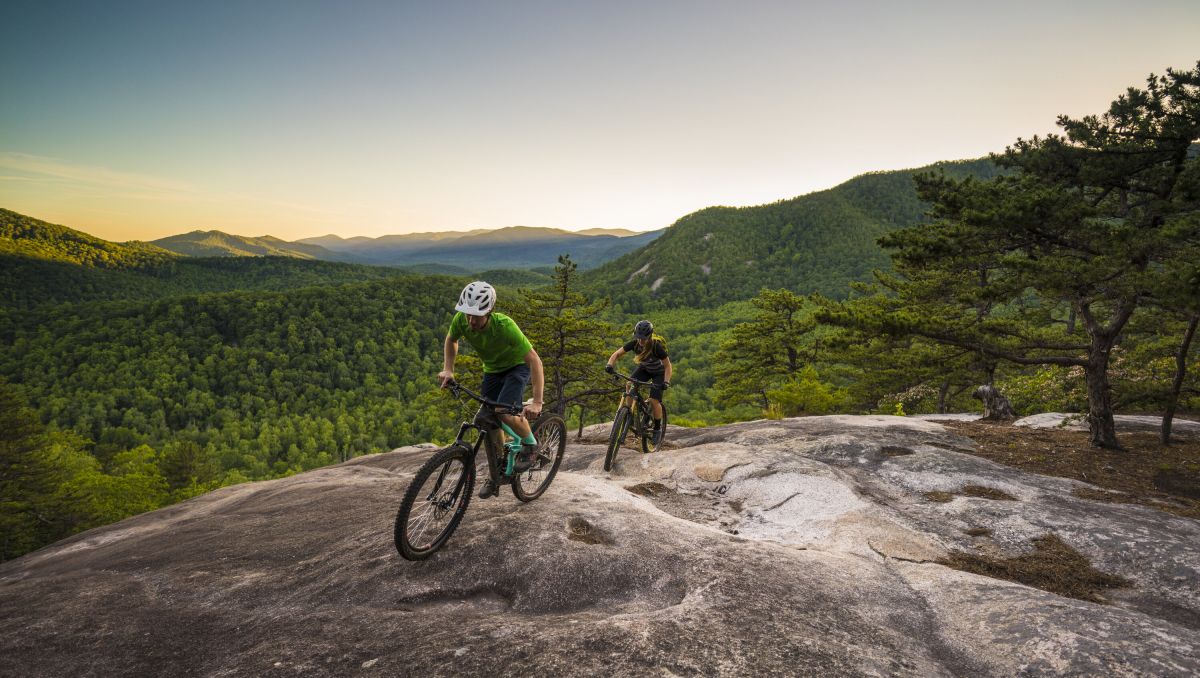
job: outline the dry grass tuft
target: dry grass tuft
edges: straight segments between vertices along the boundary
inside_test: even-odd
[[[1047,534],[1032,540],[1033,551],[1011,558],[1001,558],[972,554],[960,551],[952,553],[948,558],[937,561],[942,565],[964,571],[1023,584],[1064,596],[1092,602],[1107,602],[1101,594],[1106,590],[1131,586],[1131,582],[1121,577],[1099,571],[1085,558],[1055,535]]]
[[[626,486],[625,489],[630,492],[641,496],[652,497],[657,497],[674,492],[670,488],[661,483],[655,482],[648,482],[634,485]]]
[[[1006,501],[1016,501],[1014,497],[998,489],[977,485],[967,485],[960,489],[957,494],[964,496]]]

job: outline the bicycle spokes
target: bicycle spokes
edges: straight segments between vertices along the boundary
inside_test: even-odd
[[[460,459],[450,459],[436,473],[429,476],[428,488],[423,487],[418,496],[423,497],[423,501],[412,508],[412,512],[408,519],[407,532],[410,542],[418,548],[427,547],[443,532],[446,524],[452,517],[463,493],[467,475],[465,468]]]
[[[562,430],[558,427],[543,427],[550,430],[542,433],[537,450],[537,458],[535,466],[538,470],[553,460],[557,450],[559,449],[562,438]]]

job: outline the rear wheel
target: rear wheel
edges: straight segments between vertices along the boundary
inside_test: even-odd
[[[566,428],[564,420],[560,416],[550,415],[539,419],[533,426],[533,434],[538,441],[534,465],[525,471],[514,475],[512,479],[512,492],[519,500],[527,502],[535,499],[542,495],[549,486],[554,478],[564,455],[566,442]]]
[[[619,449],[628,431],[632,418],[630,410],[627,406],[622,405],[617,411],[610,433],[609,441],[604,464],[604,469],[606,472],[611,471]]]
[[[470,500],[475,478],[472,448],[457,444],[438,452],[418,470],[407,490],[398,511],[394,531],[394,543],[400,555],[409,560],[423,560],[442,547],[460,523]]]
[[[662,412],[660,431],[653,430],[653,421],[652,414],[647,415],[648,421],[643,431],[641,444],[643,453],[656,452],[660,450],[664,439],[667,428],[668,413],[665,404],[661,404]]]

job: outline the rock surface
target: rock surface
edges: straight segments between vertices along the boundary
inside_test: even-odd
[[[1041,413],[1019,419],[1012,424],[1016,426],[1044,429],[1056,428],[1068,430],[1087,431],[1088,427],[1085,414],[1069,413]],[[1162,418],[1158,416],[1132,415],[1114,415],[1114,423],[1118,432],[1144,432],[1158,434],[1161,429]],[[1172,436],[1183,438],[1200,438],[1200,422],[1177,418],[1172,421]]]
[[[508,494],[473,502],[450,544],[428,561],[408,563],[397,556],[391,542],[393,514],[412,473],[431,453],[428,447],[406,448],[279,480],[234,486],[57,543],[0,567],[0,675],[508,675],[771,675],[988,676],[1034,675],[1189,676],[1200,673],[1200,523],[1139,506],[1096,503],[1071,494],[1083,483],[1025,473],[968,454],[974,443],[927,420],[871,415],[762,421],[705,429],[670,429],[667,450],[650,456],[623,449],[611,474],[602,471],[603,444],[571,441],[561,474],[543,498],[524,505]],[[1032,538],[1053,532],[1104,571],[1130,578],[1133,587],[1111,591],[1107,604],[1078,601],[1018,584],[953,570],[933,562],[955,549],[1012,556],[1029,551]],[[1003,490],[1013,501],[957,496],[945,504],[928,500],[925,491],[955,492],[968,484]],[[971,528],[988,528],[987,536],[967,535]]]

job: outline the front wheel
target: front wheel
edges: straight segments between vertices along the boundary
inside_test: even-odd
[[[533,433],[537,441],[536,458],[532,467],[523,472],[514,475],[512,479],[512,492],[522,502],[532,501],[542,495],[552,482],[562,461],[566,444],[566,426],[562,417],[555,415],[539,418],[533,427]]]
[[[649,420],[644,428],[641,443],[643,453],[657,452],[661,449],[667,428],[668,413],[665,404],[661,404],[662,412],[662,417],[659,431],[653,430],[653,417],[648,417]]]
[[[607,472],[611,471],[621,444],[622,444],[628,431],[632,418],[629,407],[622,405],[617,411],[613,422],[604,464],[604,470]]]
[[[398,511],[394,531],[395,546],[402,557],[409,560],[423,560],[443,546],[458,526],[470,501],[476,473],[473,461],[473,449],[461,444],[457,444],[439,451],[418,470],[407,490]]]

